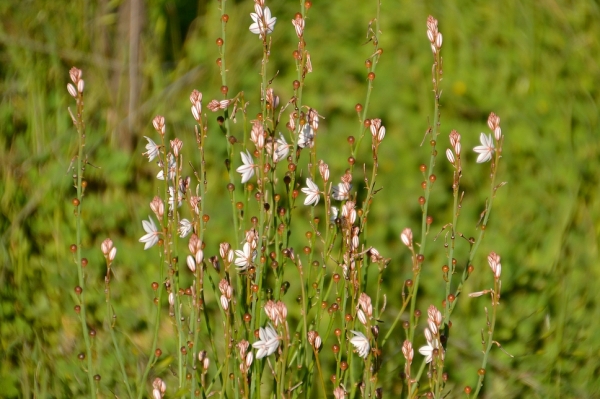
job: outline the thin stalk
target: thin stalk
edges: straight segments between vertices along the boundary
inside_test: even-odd
[[[81,212],[84,193],[83,180],[86,162],[84,159],[85,136],[85,124],[83,118],[84,103],[82,92],[78,92],[76,97],[77,111],[76,117],[71,114],[72,119],[77,131],[78,137],[78,153],[76,163],[76,176],[77,204],[75,208],[76,230],[76,261],[78,273],[78,283],[81,290],[79,295],[80,305],[80,321],[86,349],[87,367],[87,371],[90,394],[90,398],[96,398],[96,384],[94,378],[94,369],[92,349],[92,344],[89,335],[89,331],[86,320],[85,281],[84,269],[82,265],[82,219]]]

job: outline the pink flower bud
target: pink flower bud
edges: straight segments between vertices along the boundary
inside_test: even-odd
[[[72,97],[77,98],[78,95],[77,90],[73,84],[72,83],[68,83],[70,84],[67,84],[67,88],[69,93]]]
[[[192,255],[188,255],[186,259],[186,262],[188,267],[192,273],[195,273],[196,271],[196,263],[194,258]]]
[[[409,228],[405,228],[402,232],[400,236],[402,241],[407,247],[412,248],[412,243],[413,237],[412,230]]]

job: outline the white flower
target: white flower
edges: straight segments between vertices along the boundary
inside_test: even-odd
[[[331,206],[330,209],[330,221],[333,222],[338,218],[339,210],[337,207]]]
[[[318,186],[309,178],[306,179],[307,186],[306,188],[302,188],[302,192],[306,194],[307,196],[304,202],[304,205],[317,205],[319,201],[320,197],[320,192]]]
[[[349,193],[352,186],[350,183],[342,182],[332,187],[332,197],[336,200],[340,201],[345,200],[349,198]]]
[[[179,225],[178,232],[180,237],[183,238],[187,236],[192,230],[193,229],[193,225],[189,220],[184,218],[185,219],[180,220]]]
[[[174,208],[175,201],[175,188],[171,186],[168,188],[169,194],[169,198],[168,202],[171,210]],[[180,207],[182,204],[182,200],[184,196],[184,193],[179,190],[177,190],[177,207]]]
[[[298,142],[298,146],[301,148],[312,148],[314,144],[314,138],[315,136],[313,128],[309,124],[305,124],[302,128],[299,134]]]
[[[287,156],[289,152],[289,146],[286,141],[282,133],[279,133],[279,139],[275,142],[273,154],[273,162],[276,163],[287,157]]]
[[[425,328],[424,332],[427,341],[427,345],[423,346],[424,347],[419,348],[419,353],[425,357],[426,363],[430,363],[433,358],[433,351],[437,349],[442,353],[440,353],[442,360],[444,355],[438,339],[435,335],[434,337],[429,329],[430,328]]]
[[[354,346],[357,352],[360,357],[365,358],[369,355],[370,347],[369,341],[363,333],[357,331],[351,330],[354,335],[354,337],[350,339],[350,343]]]
[[[159,233],[156,225],[151,217],[149,215],[149,221],[144,220],[142,221],[143,227],[147,234],[140,238],[138,242],[144,242],[145,244],[144,250],[146,250],[151,247],[155,245],[159,240]]]
[[[254,22],[250,25],[249,30],[253,33],[258,35],[262,38],[268,34],[273,32],[275,23],[277,18],[271,16],[271,12],[269,8],[265,6],[264,11],[259,4],[255,4],[255,13],[249,14]]]
[[[493,141],[491,135],[487,135],[481,132],[480,137],[481,145],[474,148],[474,152],[479,153],[476,163],[483,163],[489,161],[492,157],[494,150],[494,146]]]
[[[250,243],[246,242],[244,245],[242,250],[235,250],[235,254],[237,257],[233,263],[238,267],[238,271],[245,271],[252,263],[256,256],[256,251],[253,252],[251,248]]]
[[[242,180],[242,184],[247,183],[254,174],[254,170],[255,166],[253,163],[252,157],[247,150],[246,153],[240,152],[243,164],[243,165],[237,168],[236,171],[241,174]]]
[[[168,164],[167,170],[168,174],[168,178],[169,180],[173,180],[175,176],[176,168],[176,162],[175,158],[170,152],[167,156]],[[157,174],[157,178],[160,180],[164,180],[164,171],[162,170]],[[160,161],[158,165],[162,167],[162,163]]]
[[[419,353],[424,356],[425,356],[425,359],[426,363],[430,363],[432,361],[434,348],[435,350],[436,348],[431,344],[433,343],[428,343],[427,345],[420,348],[419,349]]]
[[[260,340],[252,344],[254,348],[258,349],[257,351],[256,358],[259,359],[272,354],[276,351],[279,345],[279,337],[277,333],[271,324],[269,324],[264,328],[260,327],[259,332],[259,336]]]
[[[153,140],[146,136],[143,136],[147,139],[148,143],[145,148],[148,150],[142,154],[148,157],[150,162],[157,156],[159,155],[159,150],[160,146],[156,144]]]

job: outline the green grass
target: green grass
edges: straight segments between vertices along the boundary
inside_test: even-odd
[[[476,145],[490,110],[501,116],[505,142],[500,179],[509,183],[498,193],[486,238],[475,263],[477,270],[487,268],[484,254],[494,250],[503,256],[503,294],[496,338],[513,359],[494,349],[483,392],[486,398],[591,398],[600,395],[598,352],[600,345],[599,249],[600,239],[600,133],[599,125],[600,77],[600,6],[593,2],[507,0],[502,2],[462,1],[408,2],[382,1],[381,56],[368,117],[381,117],[387,128],[385,147],[381,149],[378,202],[371,216],[369,239],[387,257],[391,257],[389,288],[411,276],[409,256],[397,237],[404,226],[419,226],[420,164],[428,160],[427,149],[417,150],[433,113],[431,90],[431,54],[425,33],[427,14],[437,17],[444,36],[444,70],[440,143],[453,128],[462,133],[464,152]],[[216,40],[220,25],[215,3],[192,8],[183,1],[148,1],[141,15],[140,56],[134,118],[129,115],[128,12],[122,3],[28,1],[0,3],[0,174],[0,356],[0,391],[4,397],[66,397],[83,395],[85,377],[76,355],[84,348],[74,310],[77,273],[68,246],[74,242],[73,191],[69,165],[76,152],[76,134],[66,108],[74,106],[66,90],[69,68],[75,64],[85,72],[88,167],[86,171],[89,183],[84,211],[84,256],[88,257],[89,311],[99,333],[104,319],[104,265],[99,243],[109,235],[119,249],[113,292],[122,340],[136,348],[124,356],[137,368],[149,345],[153,293],[149,284],[157,279],[157,263],[149,252],[141,252],[141,220],[148,217],[148,202],[156,192],[155,168],[140,156],[145,144],[144,135],[153,136],[151,120],[156,113],[167,117],[167,131],[184,139],[185,159],[197,164],[188,96],[194,87],[203,92],[205,99],[220,98]],[[367,25],[376,4],[362,1],[349,8],[343,1],[314,2],[307,24],[306,38],[315,71],[307,77],[304,100],[326,117],[318,153],[339,176],[347,166],[347,135],[358,135],[355,103],[363,103],[366,84],[364,63],[373,46],[365,43]],[[260,41],[247,31],[252,3],[228,4],[229,93],[247,92],[252,118],[258,111]],[[481,302],[462,298],[454,317],[461,330],[448,351],[464,361],[448,371],[456,387],[451,396],[458,396],[464,385],[474,383],[480,355],[479,330],[485,327]],[[284,102],[290,98],[296,73],[291,56],[296,40],[290,23],[298,4],[272,0],[269,5],[278,19],[269,69],[280,73],[272,84]],[[208,140],[210,234],[205,238],[208,249],[229,238],[229,216],[223,160],[227,156],[223,140]],[[485,200],[488,169],[469,163],[464,171],[465,210],[461,224],[466,236],[475,235],[475,225]],[[441,157],[431,210],[434,233],[449,219],[451,173]],[[434,257],[422,280],[424,294],[436,301],[442,262]],[[118,385],[115,359],[106,355],[98,361],[105,386]],[[399,371],[391,361],[379,378],[394,387]],[[482,273],[467,281],[468,292],[487,286],[490,277]],[[98,353],[111,353],[107,334],[96,342]],[[209,138],[221,136],[212,113]],[[293,234],[300,241],[307,226],[299,224]],[[156,367],[168,371],[172,353]],[[234,125],[234,135],[242,139],[242,127]],[[442,244],[429,245],[432,258]],[[402,337],[393,344],[399,352]]]

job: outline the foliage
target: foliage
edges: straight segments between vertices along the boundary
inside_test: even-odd
[[[384,51],[377,66],[369,117],[382,118],[387,129],[385,145],[380,148],[377,202],[370,214],[369,240],[391,262],[382,287],[389,292],[411,277],[410,256],[398,238],[404,227],[421,225],[419,165],[427,161],[427,149],[417,150],[434,117],[431,90],[431,57],[423,23],[429,14],[437,16],[444,34],[441,142],[453,128],[462,133],[465,151],[475,146],[491,109],[501,115],[506,140],[499,175],[508,183],[497,195],[489,230],[474,264],[477,272],[467,281],[466,292],[479,291],[490,280],[484,255],[493,250],[503,255],[503,293],[495,338],[514,359],[494,349],[483,392],[486,397],[595,397],[600,391],[593,351],[600,346],[596,263],[600,233],[598,101],[598,6],[592,2],[484,2],[382,3],[380,46]],[[153,130],[150,122],[155,114],[165,115],[168,130],[185,139],[184,158],[199,166],[188,99],[191,88],[201,89],[207,99],[220,98],[221,77],[215,60],[219,55],[215,41],[222,27],[216,4],[150,1],[138,13],[141,27],[136,37],[129,12],[134,2],[52,2],[33,0],[25,7],[15,1],[0,4],[1,79],[0,128],[0,247],[3,265],[0,274],[1,391],[5,397],[77,397],[85,392],[83,365],[76,357],[85,347],[75,312],[77,273],[69,247],[74,241],[73,193],[70,164],[77,152],[75,132],[66,109],[73,104],[65,89],[68,68],[77,64],[86,77],[87,187],[83,211],[82,250],[89,263],[86,274],[89,326],[96,326],[95,354],[103,386],[123,389],[105,320],[104,265],[99,243],[109,235],[119,249],[112,285],[114,310],[118,317],[117,338],[131,350],[123,354],[132,376],[145,366],[151,341],[154,293],[149,283],[156,280],[157,261],[150,251],[141,252],[141,220],[148,218],[147,203],[156,193],[155,168],[139,156]],[[307,78],[303,101],[325,116],[316,159],[326,158],[337,176],[348,167],[348,135],[359,136],[355,104],[363,102],[366,84],[364,62],[374,50],[366,34],[376,4],[362,1],[354,7],[335,2],[315,2],[307,21],[306,37],[315,69]],[[259,111],[261,44],[248,30],[251,1],[228,6],[228,85],[231,91],[248,93],[252,115]],[[461,361],[449,370],[455,396],[476,380],[483,315],[482,303],[464,296],[452,316],[459,335],[453,335],[448,351]],[[274,0],[268,4],[278,19],[269,66],[274,88],[283,100],[291,98],[296,75],[292,55],[297,40],[290,23],[298,9]],[[489,192],[479,190],[490,169],[466,165],[462,185],[466,192],[461,224],[472,236]],[[435,218],[430,230],[437,235],[450,216],[452,172],[441,156],[429,211]],[[214,198],[228,198],[224,162],[228,152],[222,141],[208,139],[205,151],[207,176]],[[210,203],[210,233],[204,238],[211,257],[232,228],[227,199]],[[442,260],[435,257],[443,243],[430,243],[429,265],[423,269],[420,295],[438,302]],[[390,360],[380,370],[379,380],[393,395],[402,367]],[[152,375],[168,374],[179,356],[176,351],[162,355]],[[300,243],[309,227],[299,217],[291,238]],[[129,62],[131,41],[138,44],[139,62]],[[387,344],[399,353],[404,337],[400,334]],[[209,122],[209,137],[222,134],[214,118]],[[176,348],[169,340],[170,327],[161,331],[164,347]],[[356,159],[369,159],[369,146]],[[242,128],[235,126],[237,138],[242,139]],[[430,301],[418,304],[424,312]],[[455,257],[465,260],[466,250]]]

